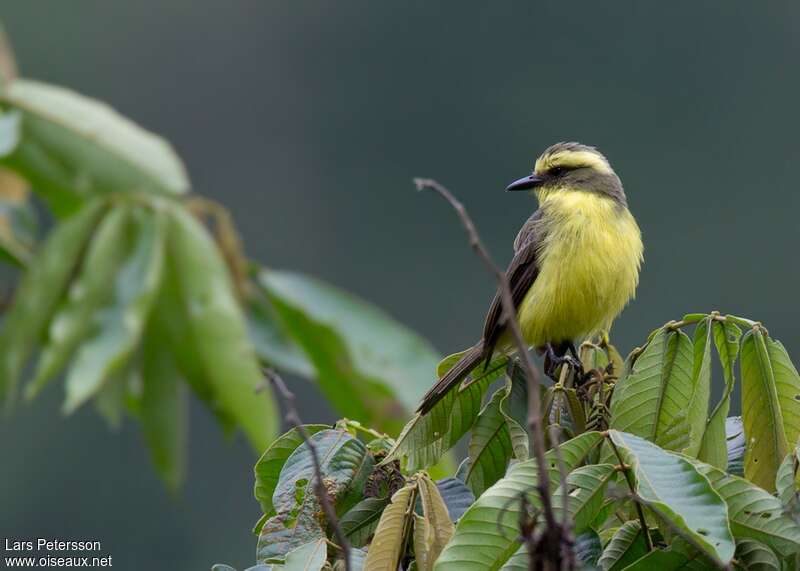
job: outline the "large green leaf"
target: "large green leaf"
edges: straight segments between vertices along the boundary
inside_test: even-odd
[[[391,503],[383,512],[365,561],[364,569],[379,571],[393,571],[397,568],[411,524],[411,518],[417,494],[417,482],[410,482],[392,496]]]
[[[163,268],[166,228],[166,219],[164,213],[143,208],[136,208],[131,210],[132,238],[114,279],[111,297],[90,316],[92,323],[71,364],[66,379],[66,400],[64,406],[66,412],[72,412],[97,392],[105,381],[122,367],[131,356],[138,344],[160,285]]]
[[[53,313],[79,263],[84,248],[107,205],[105,201],[97,200],[89,203],[72,217],[59,223],[51,232],[31,262],[18,288],[12,305],[6,313],[0,334],[0,402],[6,400],[10,403],[14,395],[17,382],[29,356],[44,334]]]
[[[778,497],[784,505],[797,507],[798,497],[798,493],[800,493],[800,446],[798,446],[787,455],[780,466],[776,476],[776,492]]]
[[[285,565],[282,567],[283,571],[321,571],[325,565],[327,558],[327,541],[323,538],[296,548],[287,553]]]
[[[261,506],[264,514],[271,514],[273,510],[272,497],[279,480],[281,471],[287,459],[303,442],[303,438],[298,428],[293,428],[273,441],[257,462],[254,468],[255,475],[254,496]],[[330,426],[321,424],[304,425],[306,432],[311,435],[326,429],[330,429]]]
[[[181,206],[169,209],[168,253],[185,327],[182,345],[194,348],[195,370],[186,375],[201,374],[212,395],[213,402],[229,417],[240,425],[256,450],[264,450],[277,432],[278,415],[269,390],[256,391],[263,383],[259,363],[248,337],[245,320],[236,299],[227,268],[211,238],[200,223]]]
[[[607,485],[617,473],[614,466],[610,464],[593,464],[575,469],[567,477],[568,514],[575,533],[580,534],[587,530],[602,508]],[[553,506],[560,515],[562,511],[565,491],[559,487],[553,497]],[[559,516],[563,518],[563,514]]]
[[[706,477],[728,506],[728,516],[732,533],[738,539],[753,539],[763,543],[784,556],[800,551],[800,526],[785,514],[781,501],[755,485],[740,477],[730,475],[710,465],[693,461],[698,471]]]
[[[272,504],[276,514],[265,522],[260,533],[257,549],[257,559],[264,561],[280,560],[292,549],[313,540],[322,533],[323,527],[320,516],[321,508],[315,492],[315,471],[312,453],[307,443],[303,443],[290,454],[281,470],[279,480],[273,492]],[[314,434],[309,438],[317,452],[325,488],[339,514],[348,509],[362,493],[362,489],[375,462],[363,443],[345,431],[329,429]]]
[[[189,411],[187,390],[183,383],[173,355],[164,349],[161,338],[152,329],[153,335],[146,335],[143,343],[141,361],[142,392],[139,415],[145,440],[148,446],[154,466],[159,474],[170,489],[176,491],[181,485],[185,477],[187,458]]]
[[[384,462],[405,457],[408,471],[413,472],[435,464],[444,453],[455,445],[462,436],[472,427],[479,412],[485,390],[495,380],[504,373],[507,363],[507,357],[497,357],[485,369],[482,364],[476,368],[470,380],[464,383],[460,387],[449,392],[424,415],[417,413],[406,425],[397,440],[394,447]],[[439,377],[457,362],[460,354],[455,354],[443,360],[436,371]]]
[[[759,542],[752,540],[744,540],[737,543],[736,558],[738,564],[735,568],[750,571],[780,571],[782,567],[778,557],[768,548]]]
[[[711,325],[715,345],[722,367],[725,384],[725,388],[721,399],[712,412],[705,430],[698,458],[703,461],[724,470],[727,466],[728,454],[727,456],[725,423],[730,407],[730,396],[735,385],[735,363],[738,357],[740,340],[742,333],[738,326],[728,321],[723,322],[712,320]]]
[[[634,476],[636,492],[645,504],[659,516],[669,520],[676,530],[696,547],[723,564],[727,564],[733,556],[735,545],[728,523],[728,509],[726,504],[705,476],[699,472],[697,467],[684,457],[664,451],[655,445],[637,436],[610,430],[609,436],[619,449],[626,463],[630,465]]]
[[[531,459],[511,465],[506,476],[489,489],[466,511],[457,524],[455,534],[442,553],[435,566],[436,571],[460,571],[498,569],[516,552],[520,545],[518,526],[520,510],[520,498],[525,494],[533,506],[541,506],[534,489],[540,475],[535,460]],[[601,442],[602,434],[595,432],[587,432],[562,444],[560,450],[565,469],[571,471],[581,464],[591,450]],[[552,449],[546,455],[548,464],[546,468],[549,486],[552,492],[558,486],[559,474],[555,453]]]
[[[249,301],[247,314],[250,336],[259,358],[269,365],[286,372],[309,379],[314,379],[315,368],[302,349],[289,338],[278,318],[273,307],[261,296],[253,295]]]
[[[614,534],[606,546],[599,560],[599,565],[605,571],[616,571],[623,569],[643,556],[647,554],[647,547],[640,523],[634,520],[624,523]]]
[[[694,392],[694,385],[692,369],[693,357],[692,342],[686,334],[679,330],[660,329],[655,335],[635,362],[629,374],[616,384],[611,403],[611,428],[637,435],[657,443],[662,447],[675,450],[683,450],[691,445],[690,423],[688,416]]]
[[[746,333],[742,343],[741,369],[743,386],[742,393],[742,414],[747,442],[745,457],[745,477],[768,491],[774,490],[774,481],[778,466],[800,435],[800,378],[785,349],[781,343],[768,337],[762,329],[756,327]]]
[[[33,398],[53,378],[58,374],[75,355],[75,350],[91,330],[93,314],[113,297],[114,281],[128,242],[131,208],[126,205],[120,205],[110,211],[102,220],[90,244],[78,276],[71,284],[65,300],[54,316],[48,329],[46,344],[39,358],[33,380],[26,386],[26,397]]]
[[[468,466],[465,476],[465,482],[472,490],[475,496],[479,496],[505,474],[507,466],[512,454],[512,447],[506,419],[500,411],[501,400],[506,397],[506,389],[502,388],[497,390],[479,415],[472,429],[468,450],[469,455]]]
[[[315,367],[317,380],[323,392],[341,414],[395,433],[407,411],[413,410],[419,399],[430,386],[439,356],[427,342],[374,306],[333,287],[306,276],[290,272],[263,269],[257,281],[268,295],[285,330],[302,348]]]
[[[138,191],[168,193],[182,193],[188,191],[189,183],[185,168],[170,145],[163,139],[145,130],[117,113],[106,104],[64,88],[33,81],[17,79],[0,91],[0,101],[16,113],[17,144],[0,156],[0,160],[26,177],[59,214],[67,211],[83,198],[97,192],[120,191]]]

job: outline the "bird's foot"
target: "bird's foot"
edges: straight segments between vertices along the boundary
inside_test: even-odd
[[[546,344],[545,349],[544,370],[546,375],[557,384],[560,379],[560,368],[565,365],[569,367],[572,371],[576,380],[576,384],[580,384],[584,379],[585,375],[582,363],[578,357],[574,346],[571,342],[566,349],[573,354],[571,356],[566,350],[563,355],[558,355],[551,344]]]

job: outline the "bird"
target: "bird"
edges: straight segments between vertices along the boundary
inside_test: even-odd
[[[523,225],[514,242],[514,255],[505,272],[521,332],[526,344],[544,356],[546,373],[552,378],[557,367],[564,363],[582,370],[574,343],[610,329],[613,321],[635,295],[643,258],[643,244],[639,227],[629,209],[622,183],[605,156],[594,147],[574,142],[561,142],[548,147],[537,159],[532,173],[508,185],[506,191],[529,191],[536,196],[539,206]],[[481,339],[463,353],[459,359],[424,396],[418,408],[419,414],[425,414],[482,363],[486,367],[496,352],[513,356],[516,347],[504,318],[499,287],[487,313]]]

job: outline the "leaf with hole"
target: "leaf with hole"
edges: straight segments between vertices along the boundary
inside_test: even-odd
[[[761,329],[756,327],[746,333],[742,341],[741,360],[742,390],[742,415],[747,443],[744,472],[746,478],[768,491],[773,491],[776,472],[781,462],[800,435],[800,378],[781,342],[772,339]]]
[[[726,504],[705,476],[699,472],[697,467],[684,457],[668,452],[637,436],[610,430],[609,437],[618,448],[624,461],[631,466],[636,492],[643,502],[660,517],[667,519],[681,536],[713,559],[726,565],[733,556],[735,545],[728,523],[728,509]]]
[[[279,480],[281,471],[287,459],[303,442],[303,438],[298,428],[293,428],[288,431],[273,441],[257,462],[254,468],[255,475],[254,496],[261,506],[262,510],[265,514],[271,514],[273,510],[272,497]],[[321,424],[303,425],[308,434],[312,435],[323,430],[330,429],[330,426]]]

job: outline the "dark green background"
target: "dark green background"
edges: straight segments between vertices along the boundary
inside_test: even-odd
[[[533,199],[501,192],[507,183],[529,171],[538,152],[556,140],[575,140],[600,146],[618,170],[644,234],[646,260],[637,298],[617,323],[613,336],[624,351],[641,342],[649,329],[689,311],[718,309],[762,320],[798,356],[800,335],[796,328],[798,167],[800,7],[796,2],[374,2],[52,1],[3,3],[0,15],[12,37],[23,74],[94,95],[172,141],[187,163],[197,192],[221,201],[232,210],[251,256],[267,265],[304,270],[362,295],[428,337],[443,352],[456,351],[476,339],[494,285],[467,247],[459,222],[438,198],[413,192],[412,176],[436,176],[460,196],[471,211],[490,249],[505,263],[517,228],[535,206]],[[0,536],[99,539],[118,569],[205,569],[220,560],[242,567],[253,563],[256,542],[248,530],[259,514],[251,493],[253,455],[241,438],[226,443],[206,410],[193,406],[189,481],[179,499],[169,498],[152,471],[138,431],[128,422],[119,434],[110,433],[89,407],[64,421],[57,410],[62,391],[55,383],[45,397],[2,423],[0,474]],[[307,421],[332,420],[332,415],[309,384],[294,381]]]

